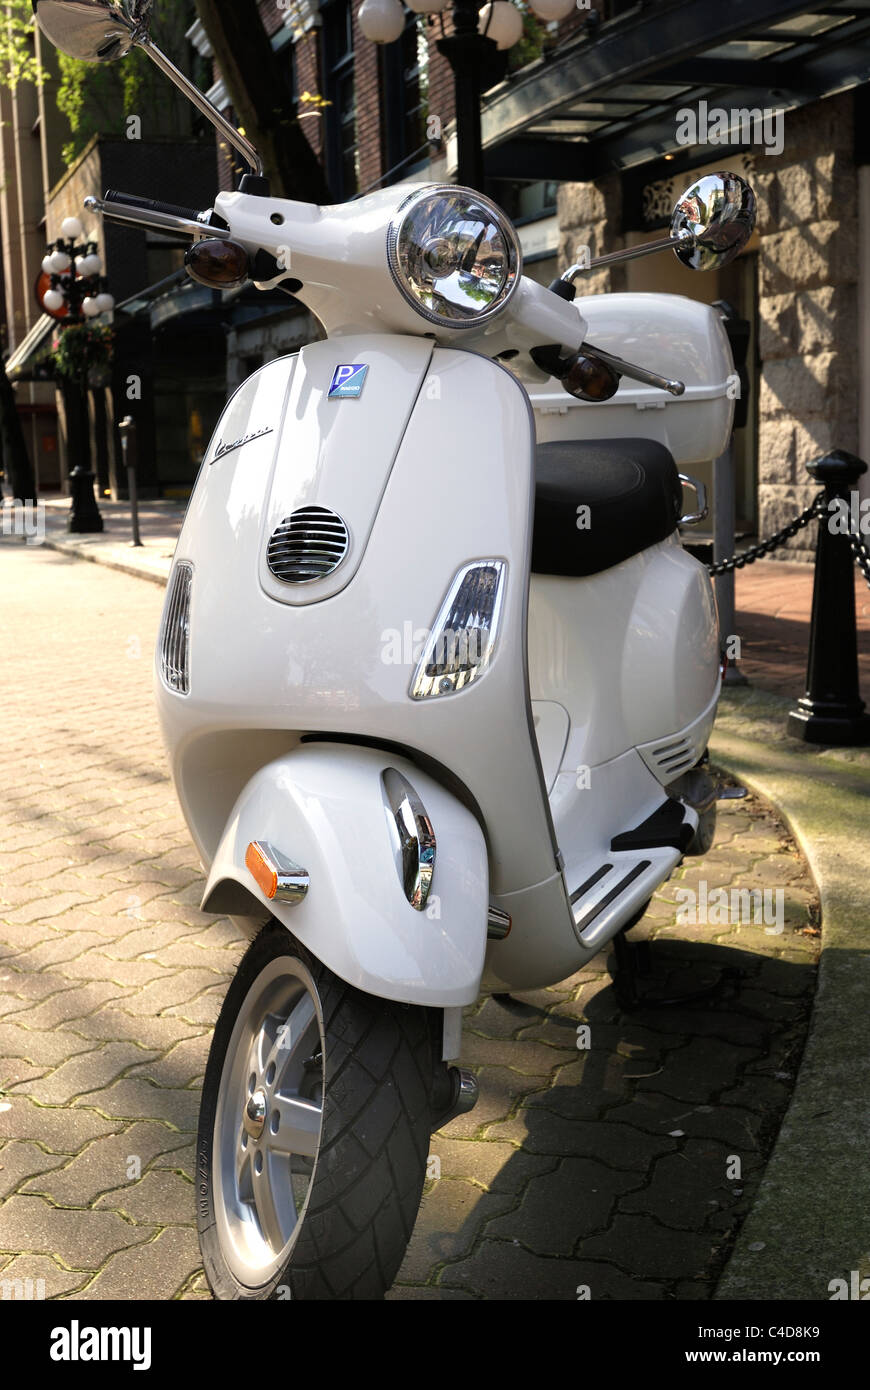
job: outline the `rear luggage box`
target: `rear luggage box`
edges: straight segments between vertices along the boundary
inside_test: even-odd
[[[729,440],[739,384],[722,318],[716,309],[676,294],[614,294],[575,299],[575,305],[588,323],[587,341],[630,362],[684,382],[687,390],[680,398],[623,376],[616,394],[608,402],[588,403],[569,396],[554,378],[539,384],[525,382],[533,406],[539,443],[570,439],[650,438],[667,446],[679,467],[711,461],[724,452]]]

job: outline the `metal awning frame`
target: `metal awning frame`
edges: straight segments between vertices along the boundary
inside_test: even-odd
[[[709,0],[671,0],[667,4],[641,9],[607,22],[594,39],[580,38],[548,59],[539,60],[489,95],[482,112],[482,132],[488,178],[588,180],[681,150],[676,141],[676,111],[705,99],[712,105],[740,109],[774,105],[786,111],[870,80],[870,0],[837,0],[813,4],[807,0],[728,0],[712,7]],[[772,33],[770,26],[806,13],[854,16],[843,24],[807,37]],[[729,42],[758,40],[788,43],[783,58],[767,57],[756,60],[705,55]],[[585,101],[605,110],[612,100],[615,119],[600,126],[601,134],[588,130],[590,116],[581,110]],[[570,139],[571,126],[586,127],[584,139]],[[547,134],[551,122],[558,122],[559,135]],[[637,89],[636,95],[618,91],[626,86]]]

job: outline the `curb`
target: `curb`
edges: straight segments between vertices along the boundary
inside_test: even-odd
[[[870,1167],[866,1158],[870,1128],[870,932],[861,862],[870,802],[870,749],[830,749],[800,742],[785,735],[785,716],[793,701],[751,688],[724,691],[710,747],[712,760],[774,805],[790,828],[808,862],[821,898],[822,932],[818,979],[806,1044],[795,1087],[752,1208],[745,1221],[713,1298],[717,1300],[829,1300],[831,1280],[870,1276]]]
[[[66,554],[114,569],[135,577],[142,578],[163,586],[167,584],[171,561],[155,560],[155,565],[161,566],[160,570],[147,568],[142,564],[126,558],[113,549],[99,547],[66,540],[53,539],[46,537],[42,542],[42,547]]]

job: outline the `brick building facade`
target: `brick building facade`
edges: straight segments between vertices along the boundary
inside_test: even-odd
[[[736,437],[738,519],[746,531],[770,532],[801,507],[813,489],[805,463],[832,446],[870,455],[870,140],[867,136],[870,50],[859,1],[839,0],[825,15],[790,0],[763,0],[766,29],[754,11],[741,19],[705,0],[660,0],[644,6],[621,0],[595,0],[554,25],[526,15],[523,39],[508,56],[509,76],[482,99],[487,190],[518,224],[527,274],[546,283],[588,246],[594,256],[661,234],[674,199],[701,170],[728,167],[745,174],[758,192],[757,233],[733,266],[712,275],[693,275],[663,255],[588,275],[581,291],[663,290],[713,302],[725,298],[750,325],[748,420]],[[362,36],[358,0],[259,0],[263,22],[282,71],[288,104],[324,169],[334,201],[346,201],[384,183],[455,177],[453,75],[436,42],[451,29],[449,15],[407,17],[399,40],[379,47]],[[775,153],[760,147],[674,149],[673,110],[696,97],[706,74],[723,101],[748,95],[763,105],[779,73],[787,74],[783,148]],[[320,331],[309,315],[286,303],[215,315],[231,387],[265,360],[295,349]],[[21,175],[0,187],[10,347],[31,324],[21,256],[33,261],[52,226],[24,206],[40,178]],[[5,168],[16,174],[27,142],[26,88],[15,105],[0,92]],[[192,6],[188,39],[212,78],[209,95],[219,109],[234,114],[206,34]],[[57,157],[57,112],[39,110],[43,163]],[[235,187],[241,165],[218,141],[217,185]],[[143,167],[132,191],[171,193]],[[204,200],[216,166],[197,155]],[[789,65],[790,43],[802,57]],[[218,388],[205,416],[218,408]],[[46,191],[58,179],[42,175]]]

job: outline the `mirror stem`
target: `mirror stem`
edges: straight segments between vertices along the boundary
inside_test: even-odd
[[[150,58],[173,83],[198,109],[252,167],[257,176],[263,176],[263,161],[252,144],[236,129],[208,99],[170,60],[147,36],[135,37],[135,44],[144,50]]]
[[[591,260],[588,265],[576,264],[568,268],[560,278],[570,284],[582,273],[613,264],[638,259],[694,240],[694,234],[688,230],[678,235],[659,239],[655,241],[609,253]]]

